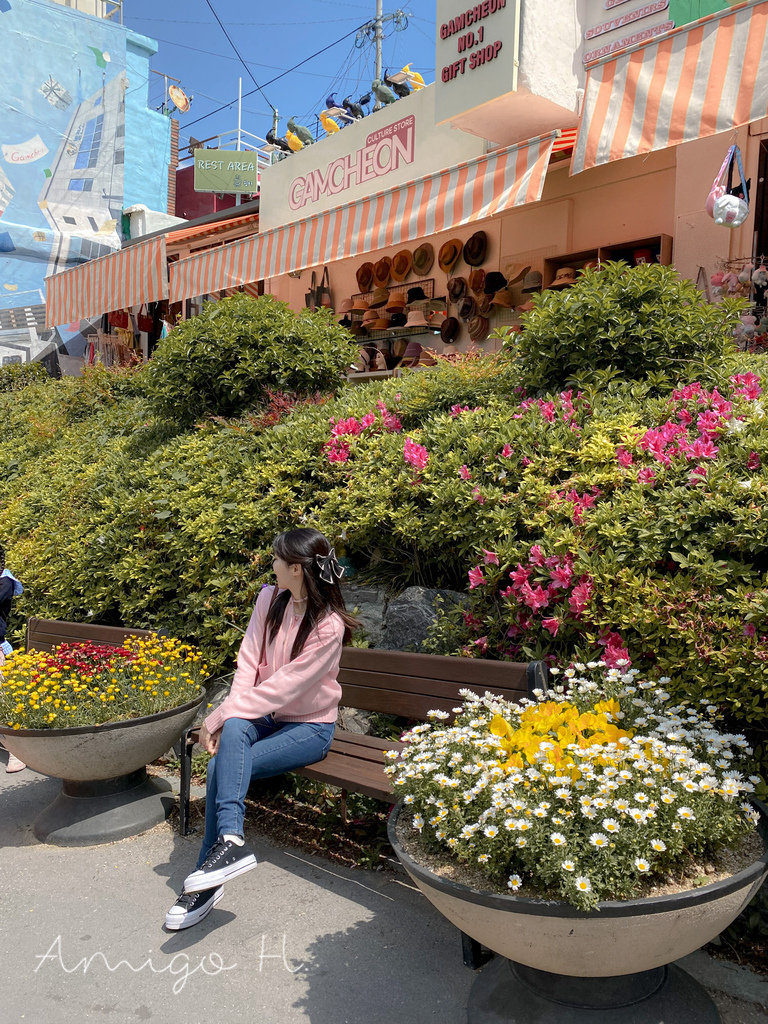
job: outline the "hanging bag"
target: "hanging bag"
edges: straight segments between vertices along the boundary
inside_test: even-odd
[[[744,176],[740,150],[738,146],[732,145],[728,150],[719,172],[708,195],[705,205],[707,213],[714,219],[717,224],[731,228],[739,227],[747,218],[749,214],[749,200],[747,184]],[[734,160],[738,169],[745,199],[727,193],[726,176],[732,177]]]
[[[129,325],[129,316],[126,310],[117,310],[108,313],[108,322],[112,327],[122,329],[128,329]]]
[[[309,291],[305,295],[305,306],[314,312],[317,307],[317,290],[316,274],[313,270],[311,277],[311,282]]]
[[[154,323],[154,318],[149,314],[147,305],[141,305],[137,318],[137,323],[139,331],[149,334],[153,333]]]
[[[324,266],[320,284],[317,294],[317,306],[333,309],[333,303],[330,288],[329,272],[327,266]]]

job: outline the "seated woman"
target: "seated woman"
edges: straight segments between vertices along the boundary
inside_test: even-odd
[[[273,542],[276,587],[265,586],[259,595],[238,654],[236,671],[228,698],[207,717],[200,731],[199,743],[213,756],[208,766],[204,838],[195,870],[185,879],[183,891],[166,916],[166,927],[174,931],[200,922],[223,897],[223,884],[256,866],[256,856],[244,840],[245,799],[250,781],[282,774],[324,759],[332,742],[341,690],[337,678],[342,646],[350,640],[356,620],[347,613],[339,584],[343,571],[327,538],[314,529],[298,529],[279,534]]]

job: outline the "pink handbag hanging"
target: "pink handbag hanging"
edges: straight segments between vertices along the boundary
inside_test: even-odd
[[[730,227],[738,227],[746,220],[749,213],[749,200],[747,184],[744,175],[740,150],[737,145],[730,145],[718,174],[707,197],[705,208],[708,214],[720,225]],[[726,184],[726,176],[731,179],[734,161],[738,169],[744,198],[729,194]]]

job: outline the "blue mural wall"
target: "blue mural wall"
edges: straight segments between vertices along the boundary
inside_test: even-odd
[[[124,206],[142,203],[155,210],[166,210],[168,161],[170,156],[170,120],[146,107],[149,61],[157,45],[120,25],[44,0],[0,0],[0,363],[39,357],[52,345],[80,334],[76,324],[52,337],[44,329],[45,276],[121,247],[121,214]]]

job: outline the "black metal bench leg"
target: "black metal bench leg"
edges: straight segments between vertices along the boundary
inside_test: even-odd
[[[179,833],[182,837],[189,833],[189,820],[191,777],[191,762],[193,745],[196,741],[192,733],[193,729],[186,729],[182,735],[181,740],[180,765],[179,821]]]
[[[348,793],[346,789],[342,788],[341,793],[341,815],[342,821],[345,826],[348,824],[347,799]]]
[[[476,971],[496,955],[491,951],[484,949],[480,943],[461,931],[462,949],[464,965]]]

